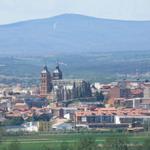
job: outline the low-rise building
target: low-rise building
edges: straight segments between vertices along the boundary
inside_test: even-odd
[[[80,111],[76,112],[76,124],[84,124],[89,126],[90,127],[103,127],[103,128],[107,127],[111,128],[112,127],[125,127],[127,128],[129,124],[136,122],[141,122],[139,123],[143,124],[145,120],[150,120],[150,112],[149,110],[141,109],[127,109],[105,108],[95,108],[97,109],[90,111],[92,110]]]

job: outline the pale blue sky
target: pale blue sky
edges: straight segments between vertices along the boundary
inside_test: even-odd
[[[74,13],[103,18],[119,19],[126,20],[150,20],[150,0],[0,0],[0,24],[5,24],[18,21],[32,19],[40,18],[44,18],[53,16],[66,13]]]

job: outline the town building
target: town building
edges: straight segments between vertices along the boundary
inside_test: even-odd
[[[40,91],[40,95],[43,96],[47,96],[49,92],[50,93],[52,89],[52,81],[51,83],[52,79],[50,72],[48,70],[47,66],[44,66],[43,70],[41,72],[41,80]]]
[[[90,84],[87,82],[83,80],[79,79],[63,79],[63,74],[59,67],[59,65],[57,65],[55,70],[53,71],[52,76],[48,69],[46,65],[41,72],[41,80],[40,91],[40,95],[43,97],[47,97],[53,101],[58,102],[75,99],[77,98],[90,97],[91,95],[91,91]]]
[[[130,108],[138,108],[149,109],[150,111],[150,99],[140,98],[141,97],[137,98],[128,99],[122,98],[116,98],[114,101],[114,105],[115,107]]]
[[[89,110],[79,111],[75,113],[76,118],[76,122],[77,126],[79,124],[87,125],[92,128],[96,128],[94,127],[101,128],[99,127],[108,128],[119,127],[126,128],[131,124],[137,122],[141,124],[143,124],[145,120],[150,120],[150,112],[149,110],[141,109],[131,109],[123,108],[117,109],[112,107],[110,108],[97,108],[93,110]]]

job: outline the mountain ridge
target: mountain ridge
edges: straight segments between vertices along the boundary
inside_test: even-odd
[[[122,20],[102,19],[86,16],[74,14],[64,14],[61,15],[44,19],[39,19],[4,25],[0,25],[0,54],[13,55],[38,55],[40,56],[46,54],[50,54],[54,53],[58,54],[67,53],[98,52],[105,51],[109,52],[109,51],[142,50],[150,50],[150,43],[148,39],[150,39],[150,21],[128,21]]]
[[[18,21],[11,23],[4,24],[0,24],[0,27],[5,26],[7,26],[17,24],[24,23],[32,21],[42,20],[40,21],[44,20],[56,18],[68,16],[84,17],[92,19],[95,19],[107,21],[112,21],[127,22],[138,22],[138,23],[142,22],[140,23],[145,22],[150,22],[150,20],[128,20],[114,19],[108,18],[110,19],[106,18],[101,18],[89,16],[78,14],[69,13],[66,13],[58,15],[55,16],[42,18],[36,19],[32,19],[20,21]]]

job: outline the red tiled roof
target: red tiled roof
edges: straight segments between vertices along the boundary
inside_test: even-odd
[[[131,116],[139,116],[146,115],[150,115],[150,111],[149,110],[141,109],[128,109],[120,108],[122,109],[117,109],[113,107],[109,108],[97,108],[93,111],[88,111],[90,110],[84,111],[82,111],[76,112],[76,116],[84,116],[99,115],[115,115],[122,116],[126,115]]]
[[[143,92],[143,90],[141,89],[132,89],[130,90],[131,94],[136,95],[142,94]]]

